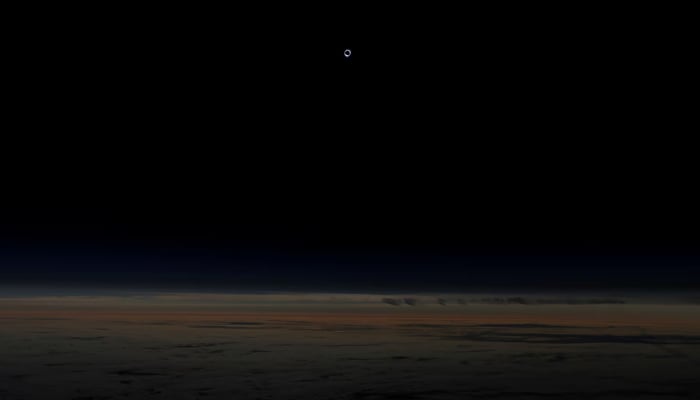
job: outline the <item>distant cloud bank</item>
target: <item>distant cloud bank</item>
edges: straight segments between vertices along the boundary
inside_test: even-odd
[[[531,305],[554,304],[581,305],[604,304],[627,304],[626,300],[611,298],[536,298],[514,297],[494,297],[474,298],[468,299],[462,298],[458,298],[451,300],[441,297],[430,299],[419,300],[415,298],[399,298],[383,297],[380,302],[395,306],[403,304],[414,306],[421,304],[438,304],[442,305],[455,304],[459,305],[478,304],[514,304]]]
[[[650,296],[598,296],[588,295],[572,296],[520,295],[418,294],[368,294],[346,293],[200,293],[145,292],[117,293],[112,292],[96,293],[65,292],[60,294],[34,292],[30,294],[4,293],[0,292],[0,308],[9,309],[71,308],[82,309],[110,308],[115,309],[138,309],[142,308],[188,310],[210,309],[220,310],[288,308],[307,309],[353,309],[362,310],[375,309],[380,310],[387,307],[399,307],[406,309],[456,310],[461,309],[467,311],[471,305],[518,306],[571,305],[683,304],[688,305],[700,305],[700,299],[693,296],[670,296],[654,298]]]

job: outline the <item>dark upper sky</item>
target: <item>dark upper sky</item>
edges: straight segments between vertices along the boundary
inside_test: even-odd
[[[671,14],[632,18],[629,9],[572,14],[569,10],[473,10],[465,15],[439,12],[355,24],[348,14],[337,24],[234,24],[208,19],[175,24],[165,19],[141,18],[126,31],[117,18],[48,19],[36,29],[17,28],[13,105],[7,110],[17,118],[16,132],[3,147],[2,211],[0,225],[0,263],[5,282],[276,288],[288,289],[495,288],[698,287],[698,200],[693,190],[698,165],[687,135],[689,57],[683,47],[683,24]],[[354,49],[351,60],[341,57],[345,46]]]

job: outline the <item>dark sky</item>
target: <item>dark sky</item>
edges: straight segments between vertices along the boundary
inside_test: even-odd
[[[644,10],[473,10],[461,14],[439,9],[400,14],[340,10],[312,22],[263,18],[236,24],[213,12],[181,19],[146,13],[57,18],[32,14],[35,30],[21,24],[16,28],[12,104],[7,110],[18,122],[3,148],[2,210],[0,224],[0,264],[3,283],[323,290],[486,289],[697,288],[700,284],[696,182],[698,165],[688,133],[690,57],[684,46],[684,25],[676,16]],[[350,60],[341,56],[345,47],[354,49]]]

